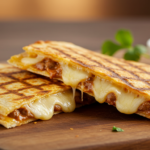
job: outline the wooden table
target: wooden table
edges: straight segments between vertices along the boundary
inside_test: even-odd
[[[72,113],[64,113],[54,116],[51,120],[47,121],[38,121],[37,124],[31,123],[12,129],[6,129],[1,126],[0,129],[0,150],[18,150],[22,149],[22,150],[26,149],[30,150],[37,149],[39,150],[44,149],[84,149],[99,149],[103,150],[108,149],[115,150],[134,149],[132,150],[143,149],[148,149],[150,145],[150,121],[144,118],[137,115],[125,115],[118,112],[113,106],[109,106],[106,104],[99,104],[98,103],[91,105],[76,109],[76,111]],[[124,129],[124,132],[111,132],[113,125]],[[74,130],[70,130],[71,127]]]
[[[89,150],[98,149],[105,150],[109,149],[114,150],[124,150],[131,149],[135,150],[140,149],[149,149],[150,143],[150,122],[148,119],[141,117],[137,115],[127,115],[119,113],[114,107],[106,104],[100,104],[96,103],[89,106],[85,106],[81,108],[76,109],[76,111],[72,113],[64,113],[54,116],[51,120],[47,121],[38,121],[37,124],[32,123],[11,129],[6,129],[1,126],[0,129],[0,150],[23,150],[25,149],[30,150],[37,149],[35,150],[48,149],[63,149],[82,150],[86,149]],[[113,125],[124,129],[124,132],[111,132]],[[73,130],[69,129],[73,127]]]
[[[135,150],[142,149],[150,149],[150,121],[147,119],[137,115],[127,115],[119,113],[114,107],[106,104],[100,104],[96,103],[91,105],[76,109],[73,113],[64,113],[54,116],[50,121],[38,121],[37,124],[32,123],[11,129],[6,129],[0,125],[0,150],[9,150],[40,149],[61,149],[84,150],[99,149],[103,150],[107,149],[116,150],[124,150],[131,149]],[[145,44],[146,40],[150,37],[150,21],[146,20],[133,20],[131,21],[107,21],[87,23],[63,23],[41,22],[10,22],[0,23],[0,61],[8,59],[13,54],[21,52],[21,47],[40,39],[47,40],[61,40],[73,42],[90,49],[99,49],[102,42],[106,39],[112,38],[116,30],[120,28],[128,28],[135,34],[135,44]],[[111,132],[113,125],[124,129],[124,132]],[[73,127],[73,130],[69,129]]]

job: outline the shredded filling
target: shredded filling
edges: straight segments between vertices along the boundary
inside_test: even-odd
[[[56,78],[62,79],[62,70],[61,65],[57,62],[54,61],[49,58],[45,58],[45,59],[38,63],[33,66],[42,71],[46,70],[49,74],[51,79]],[[118,100],[116,104],[116,99],[117,101],[118,97],[115,92],[114,93],[112,89],[112,92],[106,93],[102,93],[102,95],[107,95],[102,98],[103,100],[104,98],[104,102],[106,102],[111,105],[116,106],[116,105],[122,109],[122,106],[120,105],[122,102],[122,105],[126,103],[124,102],[131,97],[130,96],[125,100],[119,102]],[[80,82],[79,82],[77,86],[81,87],[84,93],[85,92],[93,94],[94,93],[93,88],[93,83],[95,86],[94,79],[94,75],[91,75],[91,76]],[[131,104],[133,106],[135,101],[138,101],[138,107],[137,112],[142,111],[147,113],[150,114],[150,103],[149,101],[139,100],[139,99],[135,97],[130,101],[132,101]],[[130,111],[126,113],[129,114],[134,112]],[[109,87],[107,86],[103,88],[107,89]],[[128,93],[126,91],[122,94],[124,94]],[[129,103],[128,101],[128,105],[130,105]],[[120,96],[119,98],[122,96],[118,95]],[[128,111],[126,110],[125,110],[123,111]],[[95,81],[97,82],[96,79]],[[97,101],[99,101],[98,99]]]
[[[36,68],[42,71],[46,70],[49,74],[50,79],[57,78],[62,78],[62,70],[60,64],[51,60],[50,58],[47,58],[45,59],[40,62],[36,64],[35,65]]]
[[[147,101],[143,103],[143,105],[142,103],[138,109],[139,113],[140,111],[145,112],[145,113],[150,115],[150,101]]]
[[[24,107],[23,107],[21,108],[20,108],[16,110],[15,110],[8,115],[8,117],[16,119],[18,121],[26,120],[30,118],[34,118],[34,116],[30,111],[28,108]]]
[[[28,107],[29,106],[24,105],[26,106],[24,106],[20,108],[15,110],[8,115],[8,117],[12,118],[18,121],[26,120],[32,118],[39,119],[35,117],[33,113],[32,113]],[[81,100],[81,93],[80,91],[76,91],[75,96],[75,102],[77,106],[89,104],[94,103],[95,101],[94,97],[87,95],[89,94],[84,93],[84,96],[86,100],[84,101]],[[54,107],[54,112],[61,112],[63,111],[61,106],[57,104],[55,104]]]
[[[49,74],[50,79],[57,78],[62,79],[62,70],[61,65],[57,62],[54,61],[49,58],[45,58],[45,59],[38,63],[34,65],[33,66],[39,70],[42,71],[47,71]],[[78,86],[81,86],[79,87],[83,86],[84,88],[84,92],[93,93],[93,87],[92,89],[93,85],[94,75],[81,82],[79,82]]]

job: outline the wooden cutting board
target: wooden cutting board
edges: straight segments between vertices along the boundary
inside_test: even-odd
[[[11,129],[6,129],[0,125],[0,150],[25,150],[23,149],[31,150],[35,149],[38,150],[42,150],[48,149],[46,150],[56,149],[87,150],[99,149],[103,150],[108,149],[114,150],[141,149],[149,149],[150,145],[150,120],[140,116],[136,115],[127,115],[119,113],[115,107],[104,104],[95,103],[91,105],[85,106],[77,109],[72,113],[63,113],[54,116],[51,120],[47,121],[37,121],[36,125],[33,122],[26,125],[22,125],[22,126]],[[124,132],[112,132],[112,127],[115,126],[124,129]],[[73,128],[72,130],[69,128]]]

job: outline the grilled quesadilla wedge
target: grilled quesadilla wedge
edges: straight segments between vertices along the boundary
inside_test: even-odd
[[[121,113],[129,114],[136,113],[145,117],[150,118],[150,66],[146,64],[133,62],[111,57],[94,52],[75,45],[71,43],[64,42],[48,41],[39,41],[23,48],[26,52],[12,57],[8,62],[13,65],[26,70],[49,77],[63,81],[66,85],[70,85],[71,87],[80,89],[83,92],[85,92],[92,96],[94,96],[97,101],[101,103],[106,102],[111,105],[115,106]]]
[[[38,119],[45,120],[46,120],[50,119],[53,115],[62,112],[72,112],[75,108],[76,107],[92,103],[95,101],[93,97],[91,95],[91,97],[86,94],[85,95],[86,101],[82,101],[80,92],[77,91],[74,99],[73,100],[73,95],[72,88],[69,86],[65,85],[60,81],[54,80],[50,80],[49,78],[31,73],[27,71],[21,70],[17,68],[7,64],[0,64],[0,124],[1,124],[7,128],[16,127],[14,126],[19,126]]]

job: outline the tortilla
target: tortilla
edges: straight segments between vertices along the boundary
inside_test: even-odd
[[[73,112],[76,107],[81,106],[88,103],[93,103],[94,99],[87,96],[89,100],[88,102],[82,101],[81,101],[79,92],[76,92],[75,98],[73,98],[73,94],[72,89],[71,87],[64,84],[60,81],[54,80],[50,80],[49,78],[31,73],[27,71],[23,70],[20,69],[7,64],[0,64],[0,124],[8,128],[19,126],[38,119],[44,120],[48,120],[49,119],[55,114],[62,112]]]
[[[136,113],[145,117],[150,118],[150,70],[150,66],[146,64],[129,61],[108,56],[95,52],[86,49],[75,45],[71,43],[64,42],[50,41],[39,41],[24,47],[25,53],[13,56],[11,58],[8,62],[13,65],[26,70],[49,77],[52,79],[57,79],[63,81],[66,85],[70,85],[73,89],[77,88],[86,93],[92,96],[94,96],[97,101],[101,103],[107,102],[107,103],[116,107],[121,113],[130,114]]]

